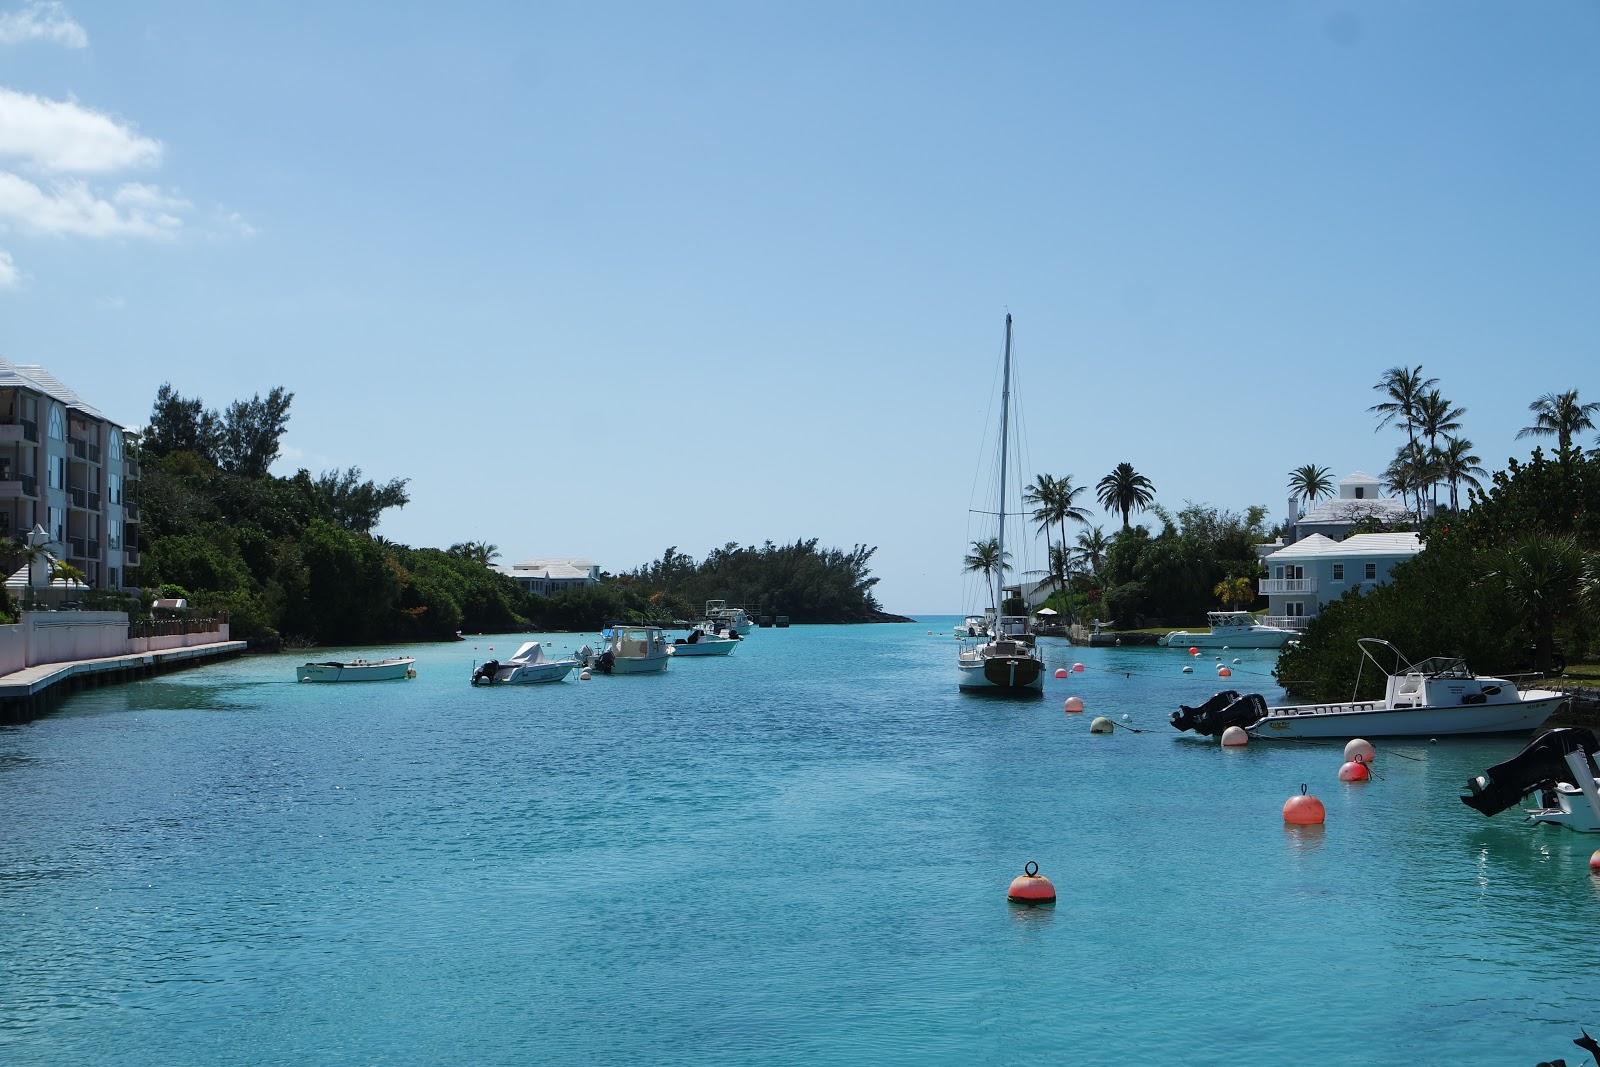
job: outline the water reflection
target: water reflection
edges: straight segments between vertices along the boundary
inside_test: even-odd
[[[1323,848],[1325,841],[1325,826],[1321,824],[1311,825],[1300,825],[1285,823],[1284,828],[1286,837],[1295,852],[1304,853],[1315,853]]]

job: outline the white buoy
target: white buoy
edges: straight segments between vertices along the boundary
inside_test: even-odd
[[[1226,728],[1221,737],[1220,742],[1223,747],[1241,747],[1247,745],[1249,740],[1248,732],[1241,727],[1234,725]]]
[[[1359,762],[1371,764],[1375,758],[1375,747],[1369,742],[1360,738],[1355,738],[1348,742],[1344,749],[1344,756],[1345,762]]]
[[[589,670],[585,669],[580,672],[579,677],[580,681],[590,681],[592,676]]]
[[[1232,662],[1236,665],[1240,664],[1241,660],[1238,658],[1234,658]]]
[[[1094,719],[1089,730],[1093,734],[1110,734],[1114,731],[1115,725],[1111,720],[1102,716]]]
[[[1182,673],[1193,673],[1193,668],[1194,667],[1187,665],[1182,668]]]

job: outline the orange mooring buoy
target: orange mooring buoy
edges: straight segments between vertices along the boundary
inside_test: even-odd
[[[1600,875],[1600,850],[1596,850],[1591,856],[1589,862],[1589,868],[1592,874]]]
[[[1050,880],[1040,874],[1037,862],[1027,861],[1023,874],[1013,879],[1008,890],[1008,900],[1014,903],[1035,905],[1056,903],[1056,891]]]
[[[1363,782],[1370,779],[1370,771],[1365,761],[1358,752],[1353,759],[1344,763],[1338,773],[1339,780],[1343,782]]]
[[[1288,798],[1283,807],[1283,818],[1286,823],[1297,825],[1322,825],[1325,821],[1325,807],[1319,799],[1306,793],[1307,786],[1303,784],[1301,794]]]

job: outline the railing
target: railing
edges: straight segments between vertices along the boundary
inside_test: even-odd
[[[86,507],[86,491],[81,487],[69,486],[68,493],[72,506],[80,508]]]
[[[89,558],[98,559],[100,555],[100,541],[91,538],[87,543]]]
[[[32,497],[37,497],[37,480],[34,476],[23,475],[20,479],[23,494]]]
[[[1312,616],[1266,616],[1263,620],[1264,624],[1275,628],[1299,631],[1305,629]]]
[[[88,444],[85,440],[77,438],[68,438],[68,444],[73,457],[79,460],[86,460],[87,456]]]
[[[34,444],[38,444],[38,430],[37,425],[34,421],[19,419],[14,419],[0,422],[0,443],[15,443],[24,441]]]
[[[137,503],[124,500],[123,504],[125,519],[129,522],[138,522],[140,519],[140,512]]]
[[[143,622],[129,623],[128,633],[129,639],[171,636],[219,631],[221,625],[228,622],[227,612],[218,612],[207,616],[160,619]]]
[[[83,538],[72,538],[68,537],[67,542],[70,554],[77,558],[87,558],[87,541]]]
[[[131,458],[124,458],[124,473],[127,478],[136,479],[140,476],[140,465],[138,460]]]
[[[1315,592],[1317,588],[1317,578],[1288,578],[1286,579],[1260,579],[1259,584],[1259,591],[1261,595],[1290,593],[1304,593]]]

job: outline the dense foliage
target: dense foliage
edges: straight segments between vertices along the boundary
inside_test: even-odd
[[[606,583],[547,599],[527,594],[509,577],[491,568],[495,546],[469,540],[445,550],[404,546],[370,534],[384,511],[408,503],[405,479],[379,483],[364,478],[359,468],[279,478],[265,470],[278,454],[293,395],[280,389],[217,413],[163,385],[141,448],[143,472],[138,494],[143,542],[137,582],[170,596],[186,596],[198,609],[229,611],[235,635],[267,644],[281,638],[328,644],[448,638],[458,631],[489,632],[529,629],[596,630],[607,620],[691,618],[707,599],[723,598],[754,611],[787,614],[796,622],[870,619],[878,612],[867,567],[873,548],[819,549],[815,540],[745,548],[729,544],[698,563],[671,548],[655,563]]]
[[[1548,668],[1558,647],[1571,659],[1582,656],[1596,638],[1596,553],[1600,548],[1600,460],[1568,445],[1552,461],[1537,449],[1526,463],[1510,460],[1508,469],[1494,474],[1486,491],[1472,494],[1471,507],[1459,513],[1442,512],[1423,527],[1425,551],[1393,570],[1391,583],[1363,595],[1356,591],[1327,606],[1311,621],[1298,647],[1287,650],[1279,662],[1279,676],[1296,695],[1312,699],[1350,698],[1360,659],[1355,640],[1365,636],[1386,638],[1414,659],[1437,654],[1461,654],[1475,670],[1490,674]],[[1376,695],[1382,688],[1364,672],[1362,697]]]
[[[1252,581],[1262,573],[1255,546],[1266,539],[1264,507],[1251,507],[1245,514],[1191,502],[1174,516],[1159,507],[1153,508],[1163,526],[1154,536],[1143,524],[1117,532],[1104,551],[1104,565],[1084,595],[1092,601],[1097,590],[1101,615],[1122,627],[1189,624],[1219,606],[1219,600],[1244,608],[1253,604],[1254,595],[1242,596],[1237,578]]]

